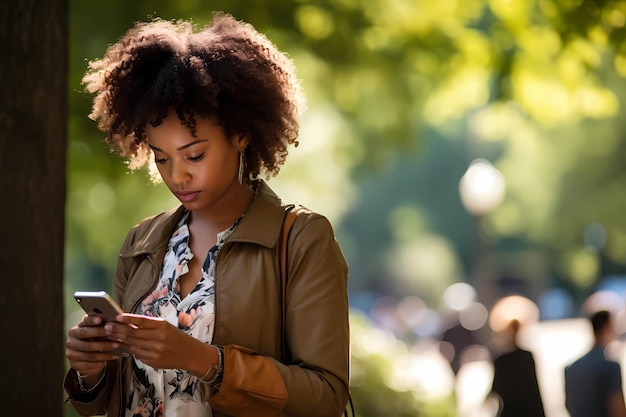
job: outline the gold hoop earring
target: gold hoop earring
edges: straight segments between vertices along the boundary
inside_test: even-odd
[[[238,177],[238,181],[241,186],[243,183],[243,175],[245,168],[245,155],[243,150],[242,149],[239,153],[239,160]]]

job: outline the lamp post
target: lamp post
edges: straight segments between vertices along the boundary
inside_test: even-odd
[[[482,220],[484,216],[494,210],[501,202],[504,196],[506,183],[503,174],[486,159],[478,158],[471,162],[459,183],[459,191],[462,203],[467,211],[474,217],[475,244],[471,277],[479,297],[483,303],[489,306],[492,304],[491,287],[487,281],[487,271],[484,267],[484,257],[489,252],[482,235]]]

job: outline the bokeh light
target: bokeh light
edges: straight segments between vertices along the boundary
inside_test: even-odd
[[[504,331],[512,320],[517,320],[523,325],[528,325],[537,322],[539,318],[539,310],[536,304],[531,300],[525,297],[518,295],[513,295],[502,298],[496,303],[492,309],[489,320],[489,324],[492,330],[496,332]]]
[[[463,310],[469,306],[476,298],[476,291],[472,286],[466,283],[461,282],[450,285],[444,292],[442,296],[442,301],[443,307],[448,308],[452,310],[459,311]]]
[[[460,180],[459,187],[460,196],[464,206],[471,213],[475,215],[483,215],[493,210],[503,200],[505,189],[505,180],[503,174],[487,160],[482,158],[478,158],[471,162],[467,170]]]
[[[608,310],[615,314],[616,313],[624,308],[624,301],[623,297],[616,293],[611,291],[597,291],[589,296],[582,305],[582,311],[585,316],[589,316],[601,310]]]
[[[461,325],[465,328],[469,330],[477,330],[484,326],[488,319],[488,311],[486,307],[481,303],[477,302],[471,302],[466,308],[459,312],[459,321]]]

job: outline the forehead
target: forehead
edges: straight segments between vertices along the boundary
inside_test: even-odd
[[[148,124],[145,129],[147,140],[151,144],[155,141],[160,141],[165,139],[174,140],[183,140],[194,141],[198,139],[205,139],[209,140],[219,138],[225,138],[222,127],[211,119],[200,117],[192,117],[187,120],[182,120],[175,112],[171,112],[157,125]]]
[[[231,143],[224,134],[222,127],[210,119],[203,118],[195,119],[195,125],[189,126],[185,121],[181,121],[179,117],[174,112],[163,119],[162,123],[157,126],[146,126],[146,137],[149,147],[156,151],[169,152],[183,151],[194,145],[204,143]]]

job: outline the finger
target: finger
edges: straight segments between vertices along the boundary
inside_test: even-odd
[[[67,349],[66,355],[71,363],[79,363],[83,364],[83,367],[87,367],[96,368],[105,364],[109,361],[116,359],[117,357],[109,353],[105,352],[83,352]]]
[[[132,346],[142,350],[141,354],[145,354],[145,351],[154,352],[163,350],[165,334],[158,329],[133,328],[128,325],[108,323],[104,326],[108,337],[113,340],[117,341],[126,346]],[[134,350],[129,353],[134,353]]]
[[[128,353],[132,355],[144,363],[148,365],[157,367],[157,363],[154,362],[159,355],[157,351],[151,349],[151,345],[143,346],[145,345],[134,345],[128,347]]]
[[[148,344],[149,336],[142,337],[142,333],[146,332],[135,328],[130,325],[118,323],[107,323],[104,327],[107,338],[125,345],[135,345]]]
[[[138,334],[139,330],[136,325],[111,322],[106,324],[103,328],[105,333],[108,338],[114,340],[127,342],[131,338],[141,336]]]
[[[91,339],[101,337],[106,337],[107,334],[103,326],[93,327],[92,326],[82,327],[77,326],[69,330],[69,336],[73,338],[80,339]]]
[[[129,325],[133,325],[140,328],[144,328],[148,329],[153,328],[157,328],[166,320],[160,317],[153,317],[136,314],[124,313],[125,314],[117,315],[116,320],[120,323],[124,323]]]
[[[82,354],[93,354],[97,357],[93,360],[109,360],[112,358],[99,355],[110,355],[107,352],[115,350],[119,348],[121,344],[120,342],[106,341],[99,341],[89,342],[79,341],[79,343],[73,343],[68,346],[69,348],[81,353]]]
[[[106,362],[117,358],[110,353],[102,351],[83,351],[75,349],[69,345],[66,349],[66,357],[69,359],[70,363],[81,363],[84,368],[85,366],[92,367],[97,367],[100,365],[106,364]]]
[[[118,348],[120,344],[119,341],[111,340],[105,336],[99,339],[85,338],[78,338],[70,336],[67,340],[66,343],[67,348],[77,351],[82,352],[101,352],[113,350]]]
[[[117,342],[122,345],[127,346],[142,346],[145,348],[147,348],[154,343],[149,335],[142,331],[129,328],[129,326],[124,325],[121,327],[115,327],[121,331],[116,331],[112,330],[107,333],[108,338]]]
[[[100,326],[104,323],[103,322],[102,318],[100,316],[96,316],[84,315],[82,319],[78,324],[79,327],[95,327]]]

